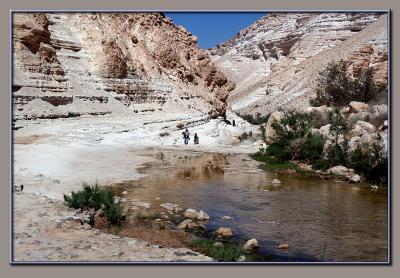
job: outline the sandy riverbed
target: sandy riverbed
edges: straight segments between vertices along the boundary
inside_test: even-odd
[[[197,146],[182,146],[180,140],[180,131],[173,128],[177,122],[171,122],[169,138],[159,138],[158,131],[164,123],[132,124],[125,119],[117,120],[106,118],[88,118],[85,122],[74,119],[56,120],[47,120],[35,123],[27,122],[24,127],[14,132],[14,147],[13,151],[14,167],[14,185],[24,184],[23,192],[13,192],[14,252],[13,260],[17,262],[32,261],[182,261],[208,261],[210,258],[184,248],[161,248],[143,241],[104,233],[87,225],[82,225],[74,218],[76,212],[67,208],[62,201],[63,195],[80,188],[83,181],[91,183],[97,182],[102,185],[123,180],[136,180],[144,176],[136,171],[153,158],[139,155],[134,151],[155,146],[170,149],[185,149],[190,150],[250,153],[256,151],[256,147],[250,144],[232,147],[231,142],[232,134],[239,134],[245,130],[241,128],[233,129],[220,121],[213,121],[200,124],[196,127],[201,136],[201,144]]]

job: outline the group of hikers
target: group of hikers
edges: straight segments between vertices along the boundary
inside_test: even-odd
[[[190,138],[190,134],[188,130],[188,128],[186,128],[184,132],[182,132],[184,143],[186,145],[188,145]],[[194,136],[194,144],[197,145],[199,144],[199,137],[197,133],[195,133]],[[234,126],[235,126],[235,120],[233,120],[231,124]]]
[[[190,134],[187,128],[186,128],[184,132],[182,132],[183,137],[184,141],[184,143],[186,146],[189,142],[190,138]],[[197,134],[198,133],[195,133],[194,138],[194,143],[195,145],[199,144],[199,138]]]

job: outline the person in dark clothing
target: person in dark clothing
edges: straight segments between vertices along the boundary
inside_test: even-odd
[[[187,128],[186,128],[184,132],[182,133],[184,141],[184,144],[187,145],[190,139],[190,134]]]
[[[198,133],[195,133],[194,138],[194,144],[199,144],[199,138],[197,134]]]
[[[232,121],[232,125],[235,126],[235,120],[233,119]]]

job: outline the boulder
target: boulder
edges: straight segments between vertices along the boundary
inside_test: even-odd
[[[373,117],[372,113],[368,111],[363,111],[365,112],[351,113],[348,116],[348,122],[353,123],[357,122],[359,120],[363,121],[367,121],[367,122]]]
[[[340,112],[344,114],[346,114],[350,113],[350,107],[343,107]]]
[[[361,182],[361,177],[359,175],[355,174],[351,176],[349,180],[351,183],[357,183]]]
[[[349,103],[350,110],[355,112],[359,112],[368,111],[369,109],[369,105],[365,103],[361,102],[353,101]]]
[[[189,224],[193,223],[191,219],[187,219],[178,224],[177,228],[180,229],[184,229],[188,228]]]
[[[273,140],[275,135],[275,131],[272,126],[272,124],[276,122],[280,122],[284,114],[282,113],[284,112],[276,111],[272,113],[271,114],[266,125],[266,143],[269,144],[273,143]]]
[[[337,166],[331,167],[329,170],[328,168],[328,172],[338,176],[345,176],[349,173],[350,169],[346,167],[339,165]]]
[[[217,237],[220,238],[229,238],[233,237],[233,233],[231,229],[229,228],[223,227],[221,227],[215,232]]]
[[[328,107],[325,105],[317,107],[309,107],[307,108],[307,112],[316,116],[320,117],[322,121],[327,121],[329,117],[330,112],[332,111],[332,107]]]
[[[325,136],[325,137],[329,137],[330,133],[330,130],[331,124],[326,124],[328,125],[321,126],[319,130],[321,134]]]
[[[259,247],[259,244],[257,240],[255,239],[250,239],[245,243],[243,247],[243,251],[247,254],[250,254],[256,251],[258,251]]]
[[[200,210],[197,216],[197,219],[202,221],[205,220],[209,220],[209,216],[202,210]]]
[[[193,219],[197,218],[198,214],[198,212],[194,209],[189,208],[185,210],[184,215],[185,218],[189,218]]]
[[[375,126],[367,122],[359,120],[359,121],[356,122],[356,126],[359,126],[362,130],[367,132],[368,133],[372,133],[376,131],[376,130]]]
[[[373,133],[364,133],[361,137],[360,142],[361,144],[370,145],[375,144],[373,143],[378,143],[377,138],[377,134]]]

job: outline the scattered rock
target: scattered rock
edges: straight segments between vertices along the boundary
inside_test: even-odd
[[[215,232],[217,237],[220,238],[229,238],[233,237],[233,233],[231,229],[229,228],[223,227],[221,227]]]
[[[246,254],[250,254],[256,251],[258,251],[259,247],[259,244],[257,240],[255,239],[250,239],[244,244],[243,249]]]
[[[349,181],[353,183],[357,183],[361,182],[361,177],[359,175],[355,174],[351,176],[349,180]]]
[[[356,122],[356,126],[362,127],[361,128],[362,131],[366,131],[368,133],[372,133],[376,131],[376,130],[375,126],[367,122],[359,120],[359,121]]]
[[[279,244],[277,247],[277,249],[289,249],[289,245],[286,243],[282,243],[284,244]]]
[[[125,195],[129,194],[128,193],[127,191],[124,191],[120,194]]]
[[[272,179],[272,184],[280,184],[283,182],[279,181],[281,180],[275,179],[273,181]]]
[[[326,124],[328,125],[321,126],[319,130],[322,134],[323,135],[326,137],[329,137],[330,133],[330,130],[331,124]]]
[[[350,110],[355,112],[359,112],[368,111],[369,109],[369,105],[365,103],[361,102],[359,102],[353,101],[349,103]]]
[[[324,121],[328,120],[329,116],[329,114],[332,110],[332,107],[328,107],[325,105],[317,107],[308,107],[307,110],[308,113],[315,115],[322,119],[322,121]]]
[[[185,218],[189,218],[193,219],[197,218],[198,214],[198,212],[194,209],[189,208],[185,210],[184,215]]]
[[[336,166],[335,166],[328,169],[328,173],[331,173],[338,176],[346,176],[348,174],[349,170],[348,168],[340,165]]]
[[[180,229],[186,229],[191,222],[192,224],[192,220],[191,219],[187,219],[178,224],[177,228]]]
[[[225,220],[229,220],[233,218],[229,216],[222,216],[221,218]]]
[[[209,216],[202,210],[200,210],[197,216],[198,221],[199,220],[203,220],[201,221],[205,220],[209,220]]]

